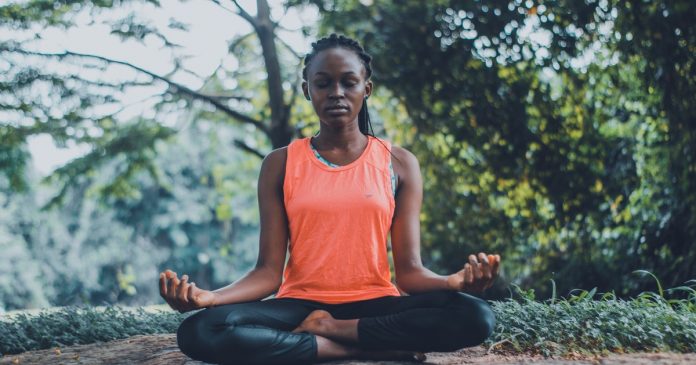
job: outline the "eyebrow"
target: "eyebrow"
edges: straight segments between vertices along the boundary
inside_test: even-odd
[[[348,72],[343,72],[342,75],[346,75],[353,74],[357,75],[357,73],[353,71],[346,71]],[[330,75],[329,73],[321,71],[319,71],[314,74],[316,75],[321,75],[319,74],[326,75]]]

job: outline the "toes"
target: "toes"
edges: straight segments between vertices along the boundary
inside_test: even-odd
[[[427,358],[425,354],[420,352],[417,352],[413,354],[413,358],[415,361],[422,362],[426,360]]]

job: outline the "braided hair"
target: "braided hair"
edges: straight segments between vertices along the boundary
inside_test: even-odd
[[[303,81],[307,81],[307,70],[313,58],[320,52],[324,50],[340,47],[355,52],[365,68],[366,72],[366,80],[369,80],[372,74],[371,62],[372,56],[365,52],[362,46],[356,41],[343,35],[338,35],[333,33],[326,37],[322,38],[311,44],[313,50],[304,57],[304,66],[302,72]],[[366,135],[370,135],[374,137],[374,132],[370,120],[367,104],[367,97],[365,97],[360,111],[358,115],[358,124],[360,132]]]

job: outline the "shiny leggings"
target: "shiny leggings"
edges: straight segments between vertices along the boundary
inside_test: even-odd
[[[481,344],[492,332],[495,325],[495,317],[488,304],[479,298],[455,291],[433,291],[409,296],[391,296],[340,304],[327,304],[295,298],[272,298],[267,300],[223,305],[202,310],[185,319],[177,330],[177,340],[180,350],[191,358],[209,363],[220,364],[309,364],[317,361],[317,342],[314,333],[291,333],[312,310],[326,310],[336,319],[358,319],[358,343],[353,345],[366,350],[399,350],[425,352],[446,352]]]

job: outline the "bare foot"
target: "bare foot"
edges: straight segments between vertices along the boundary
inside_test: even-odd
[[[323,310],[314,310],[291,332],[297,333],[302,332],[308,332],[317,335],[319,350],[319,359],[352,358],[356,358],[368,360],[389,360],[422,362],[426,360],[426,355],[420,352],[392,350],[374,351],[363,350],[357,347],[345,343],[346,339],[323,338],[325,332],[331,328],[336,328],[328,322],[335,320],[333,316],[328,312]]]
[[[295,328],[292,332],[296,333],[300,332],[304,332],[317,333],[319,328],[321,328],[323,321],[333,319],[333,318],[329,312],[322,310],[314,310],[301,322],[299,326]]]

